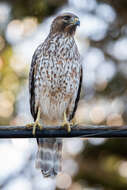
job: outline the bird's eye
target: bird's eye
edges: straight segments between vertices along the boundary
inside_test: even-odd
[[[64,20],[69,20],[70,18],[70,16],[64,16]]]

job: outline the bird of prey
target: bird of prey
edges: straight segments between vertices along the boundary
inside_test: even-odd
[[[69,133],[71,129],[70,123],[74,116],[76,111],[80,95],[81,86],[82,80],[82,68],[80,59],[80,55],[76,44],[74,39],[74,35],[77,27],[80,23],[79,18],[75,15],[71,13],[65,13],[56,17],[53,21],[51,25],[50,31],[47,37],[44,42],[39,45],[35,51],[32,60],[31,67],[29,75],[29,82],[30,104],[31,113],[34,119],[33,130],[33,134],[35,134],[36,125],[41,128],[44,126],[66,126]],[[36,167],[40,169],[45,177],[56,176],[61,170],[61,160],[62,140],[54,138],[37,138],[38,147],[38,151],[36,161]]]

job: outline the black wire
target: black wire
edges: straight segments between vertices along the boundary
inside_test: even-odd
[[[121,127],[116,127],[100,126],[95,126],[87,127],[85,126],[81,128],[75,128],[77,127],[72,128],[71,132],[69,133],[64,129],[58,128],[60,129],[51,129],[53,128],[47,129],[43,129],[42,131],[38,130],[36,132],[35,136],[33,136],[32,131],[33,130],[26,130],[25,126],[24,128],[23,126],[22,129],[15,129],[15,127],[14,126],[11,130],[7,130],[9,129],[9,126],[5,127],[4,131],[3,129],[0,125],[0,138],[30,138],[45,137],[50,138],[54,137],[59,138],[59,137],[64,138],[81,137],[94,138],[110,138],[127,137],[127,126]]]

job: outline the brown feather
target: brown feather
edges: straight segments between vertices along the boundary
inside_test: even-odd
[[[42,173],[44,176],[45,177],[53,177],[57,175],[57,173],[61,171],[61,161],[62,145],[62,139],[48,138],[43,138],[45,139],[39,138],[38,141],[38,146],[39,146],[37,155],[36,164],[36,168],[41,168]]]
[[[69,13],[65,13],[55,18],[51,26],[50,32],[48,36],[45,40],[36,50],[33,56],[31,66],[29,77],[30,106],[32,115],[35,121],[37,116],[38,106],[40,109],[40,121],[42,125],[49,126],[47,125],[53,126],[60,125],[63,121],[64,116],[64,112],[66,112],[68,120],[72,119],[75,113],[79,99],[81,87],[82,79],[82,72],[80,60],[80,56],[74,38],[75,31],[77,26],[76,24],[72,22],[75,18],[78,19],[76,15]],[[40,169],[45,177],[56,176],[61,170],[62,140],[53,138],[48,139],[46,138],[42,139],[37,139],[38,145],[38,150],[36,162],[36,167]]]
[[[82,74],[83,70],[82,72],[82,66],[81,68],[80,81],[78,90],[77,95],[75,102],[75,104],[72,114],[70,116],[69,121],[73,119],[74,116],[77,109],[78,104],[80,97],[81,90],[82,82],[82,77],[83,79]]]

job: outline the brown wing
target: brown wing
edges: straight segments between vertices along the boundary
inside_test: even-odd
[[[79,86],[76,99],[75,98],[75,103],[73,111],[69,118],[69,122],[72,118],[73,119],[74,116],[77,109],[78,104],[80,97],[81,88],[82,84],[82,80],[83,76],[82,77],[83,73],[82,68],[81,66],[80,79]]]
[[[35,70],[38,58],[38,56],[40,53],[42,44],[39,46],[38,47],[34,53],[33,57],[32,58],[31,66],[29,76],[29,86],[30,102],[30,110],[32,115],[34,119],[35,120],[36,120],[37,114],[37,108],[35,111],[35,79],[34,81],[35,77]]]

